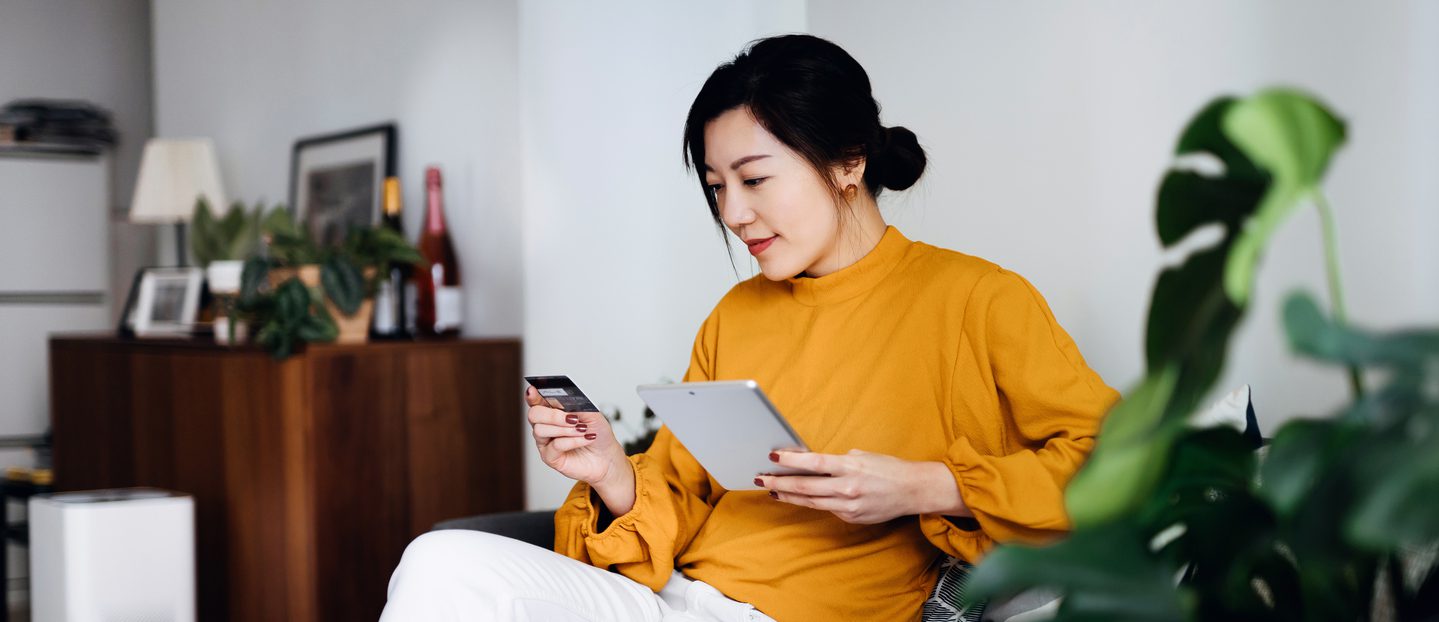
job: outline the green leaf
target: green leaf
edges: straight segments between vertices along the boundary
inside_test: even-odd
[[[361,266],[374,266],[382,273],[388,265],[395,263],[413,264],[422,260],[418,250],[407,242],[401,234],[386,227],[354,227],[349,232],[343,246],[345,254]]]
[[[1439,431],[1435,425],[1437,417],[1431,405],[1430,413],[1381,423],[1387,427],[1365,447],[1346,447],[1347,452],[1362,451],[1366,458],[1355,466],[1357,497],[1345,522],[1346,533],[1353,542],[1376,551],[1388,551],[1402,548],[1419,548],[1439,541],[1439,505],[1433,497],[1439,489]]]
[[[1175,244],[1203,225],[1217,222],[1226,228],[1226,237],[1236,234],[1244,218],[1254,211],[1264,193],[1265,185],[1262,181],[1244,180],[1227,177],[1211,177],[1193,171],[1171,170],[1162,181],[1157,197],[1156,226],[1161,243],[1167,247]]]
[[[269,213],[261,224],[261,228],[267,238],[271,257],[281,265],[293,267],[321,262],[322,257],[321,251],[310,236],[307,230],[296,224],[293,214],[281,206]]]
[[[274,209],[264,219],[262,223],[262,229],[266,234],[277,235],[281,235],[300,236],[300,228],[296,225],[293,214],[287,209]]]
[[[1302,200],[1316,190],[1331,157],[1345,139],[1345,125],[1311,97],[1293,90],[1271,89],[1234,103],[1223,115],[1221,126],[1224,134],[1249,158],[1272,176],[1273,181],[1252,218],[1247,222],[1231,249],[1225,275],[1225,291],[1237,305],[1243,306],[1249,296],[1259,255],[1273,233]]]
[[[1286,334],[1291,346],[1297,352],[1313,358],[1349,365],[1364,366],[1394,366],[1422,367],[1426,359],[1439,358],[1439,330],[1403,330],[1381,335],[1337,324],[1325,317],[1311,296],[1302,292],[1294,292],[1286,298],[1283,313]]]
[[[1269,89],[1238,102],[1225,114],[1221,123],[1224,134],[1250,159],[1266,170],[1278,181],[1284,181],[1300,187],[1314,187],[1319,183],[1333,154],[1345,141],[1345,124],[1311,97],[1301,92],[1288,89]]]
[[[1226,239],[1234,235],[1243,219],[1253,213],[1268,183],[1268,177],[1226,137],[1221,128],[1221,120],[1234,104],[1234,98],[1224,97],[1211,102],[1189,122],[1176,146],[1176,155],[1209,154],[1218,159],[1224,169],[1217,177],[1172,168],[1161,183],[1156,204],[1156,226],[1162,245],[1169,246],[1176,243],[1201,226],[1213,222],[1222,223],[1226,228]]]
[[[292,277],[279,285],[275,293],[275,315],[280,323],[292,325],[298,324],[300,318],[308,314],[311,300],[308,288],[296,277]]]
[[[1296,419],[1287,423],[1277,432],[1270,445],[1266,459],[1260,470],[1262,483],[1258,491],[1282,517],[1292,518],[1335,454],[1352,441],[1357,433],[1354,424],[1333,420]]]
[[[247,211],[242,203],[236,201],[226,219],[231,221],[226,228],[228,236],[225,242],[225,258],[235,260],[242,259],[250,255],[256,248],[260,235],[259,226],[263,207],[258,203],[253,213]]]
[[[1182,421],[1162,423],[1178,376],[1178,368],[1167,366],[1148,376],[1132,393],[1113,408],[1103,422],[1095,449],[1085,464],[1071,481],[1065,492],[1066,509],[1077,528],[1104,523],[1133,511],[1147,498],[1159,476],[1171,445],[1181,430]]]
[[[1255,217],[1248,220],[1230,248],[1223,281],[1226,294],[1238,306],[1246,305],[1251,292],[1255,273],[1262,250],[1284,219],[1298,206],[1305,195],[1305,189],[1277,181],[1272,185],[1261,202]]]
[[[352,315],[357,312],[365,297],[365,283],[361,271],[350,261],[342,257],[331,257],[322,266],[321,281],[327,295],[345,315]]]
[[[259,239],[259,222],[261,209],[258,205],[254,214],[248,213],[242,203],[236,202],[217,220],[203,195],[197,201],[190,225],[192,250],[200,263],[205,266],[214,261],[244,259],[255,250]]]
[[[217,258],[218,251],[214,242],[214,231],[217,227],[211,210],[205,197],[201,194],[196,201],[190,223],[190,231],[191,251],[200,265],[207,265]]]
[[[1124,523],[1107,525],[1071,534],[1068,538],[1048,547],[1032,548],[1014,545],[1002,546],[989,553],[968,578],[964,598],[965,603],[976,603],[982,600],[1008,597],[1037,586],[1059,589],[1063,594],[1059,615],[1061,619],[1091,618],[1113,620],[1184,620],[1191,606],[1172,581],[1177,568],[1167,567],[1150,555],[1133,525]]]
[[[337,325],[326,315],[322,317],[311,314],[302,320],[296,332],[297,337],[308,342],[327,342],[334,341],[338,335]]]
[[[1255,591],[1250,580],[1261,576],[1269,587],[1297,594],[1297,574],[1292,565],[1281,562],[1273,548],[1275,521],[1273,512],[1249,491],[1256,465],[1252,443],[1231,426],[1186,429],[1174,444],[1165,473],[1137,515],[1145,533],[1179,530],[1157,553],[1172,567],[1186,567],[1186,583],[1205,596],[1198,619],[1238,619],[1237,613],[1267,619],[1280,618]]]
[[[1155,283],[1146,330],[1146,357],[1149,370],[1156,370],[1165,365],[1176,365],[1180,370],[1172,400],[1178,408],[1173,409],[1184,414],[1206,394],[1221,373],[1230,337],[1243,315],[1243,309],[1236,306],[1225,296],[1220,283],[1226,254],[1224,248],[1216,247],[1192,254],[1180,267],[1163,270]]]
[[[240,296],[241,301],[253,301],[259,296],[262,289],[267,285],[269,266],[268,261],[260,257],[252,257],[246,260],[242,269]]]
[[[1226,96],[1214,99],[1190,120],[1177,142],[1175,154],[1180,156],[1207,153],[1217,157],[1224,166],[1224,178],[1262,183],[1267,181],[1268,175],[1261,171],[1229,138],[1222,129],[1223,120],[1237,100],[1232,97]]]

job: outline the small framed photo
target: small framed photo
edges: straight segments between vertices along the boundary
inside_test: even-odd
[[[158,268],[141,268],[134,279],[121,319],[121,332],[140,337],[188,335],[194,326],[199,307],[204,272],[199,267],[180,267]]]
[[[383,182],[385,178],[396,174],[396,128],[393,122],[336,133],[299,139],[294,145],[291,165],[290,202],[297,221],[321,247],[338,245],[348,233],[351,226],[373,226],[381,221]]]

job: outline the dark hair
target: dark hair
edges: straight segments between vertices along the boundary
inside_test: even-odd
[[[722,236],[725,231],[716,198],[708,190],[704,168],[704,126],[732,108],[746,107],[758,122],[777,139],[807,160],[838,198],[842,193],[830,174],[830,167],[865,159],[864,186],[874,198],[884,189],[903,190],[915,184],[922,174],[928,160],[914,133],[903,127],[884,127],[879,120],[880,105],[872,96],[868,75],[856,60],[836,44],[818,37],[800,34],[776,36],[755,41],[731,61],[717,67],[703,85],[688,112],[684,133],[685,165],[695,170],[710,210]]]

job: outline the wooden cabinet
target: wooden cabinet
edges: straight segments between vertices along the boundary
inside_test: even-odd
[[[195,496],[199,620],[375,620],[383,607],[387,582],[407,543],[441,519],[523,508],[522,442],[525,438],[519,341],[497,340],[378,343],[361,346],[313,346],[280,363],[258,349],[227,349],[203,342],[120,340],[108,337],[54,337],[50,341],[51,389],[56,487],[62,490],[148,485],[188,492]]]

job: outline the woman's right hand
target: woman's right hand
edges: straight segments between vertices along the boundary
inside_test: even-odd
[[[623,466],[628,466],[628,461],[605,416],[597,412],[582,412],[568,413],[545,405],[544,400],[533,387],[527,387],[525,397],[528,407],[528,418],[537,447],[544,463],[569,478],[593,484],[599,483]]]

